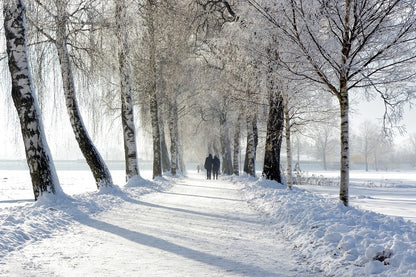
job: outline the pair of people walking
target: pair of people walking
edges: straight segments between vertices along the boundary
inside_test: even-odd
[[[211,154],[209,154],[207,158],[205,160],[204,167],[207,171],[207,179],[210,180],[211,178],[211,173],[213,173],[213,177],[214,179],[218,179],[218,177],[220,166],[220,162],[219,158],[215,155],[213,159]]]

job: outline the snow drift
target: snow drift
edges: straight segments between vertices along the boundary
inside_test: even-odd
[[[244,196],[250,205],[268,217],[275,226],[277,235],[292,243],[305,263],[309,264],[311,268],[322,270],[324,274],[335,276],[357,276],[377,274],[377,276],[416,276],[416,224],[397,217],[392,217],[350,207],[345,207],[341,202],[319,196],[305,190],[295,187],[291,190],[275,182],[263,179],[240,177],[230,177],[231,181],[240,186]]]

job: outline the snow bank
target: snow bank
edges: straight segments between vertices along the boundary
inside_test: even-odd
[[[171,186],[172,181],[162,178],[153,181],[149,181],[145,179],[135,180],[133,184],[121,188],[117,186],[109,187],[104,188],[97,192],[92,192],[71,196],[63,194],[57,196],[53,195],[46,197],[41,197],[38,202],[21,206],[6,207],[0,210],[0,261],[8,252],[16,250],[28,243],[53,236],[59,236],[59,232],[66,230],[73,223],[81,219],[113,208],[118,206],[132,198],[151,192],[163,190]]]
[[[387,216],[350,207],[346,207],[339,201],[319,196],[305,190],[295,187],[291,190],[277,183],[268,180],[234,176],[229,179],[240,187],[243,194],[249,204],[269,218],[276,227],[276,233],[293,245],[298,252],[302,260],[315,270],[321,270],[325,275],[336,276],[361,276],[366,275],[389,276],[416,276],[416,224],[406,221],[401,218]]]

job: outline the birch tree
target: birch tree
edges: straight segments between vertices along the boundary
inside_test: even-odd
[[[46,3],[36,0],[36,5],[41,8],[49,21],[48,23],[44,22],[44,26],[40,23],[33,20],[31,22],[37,32],[42,35],[45,41],[53,44],[57,51],[64,95],[67,112],[68,113],[72,129],[79,147],[95,179],[97,188],[113,185],[112,178],[110,173],[105,163],[90,137],[82,119],[76,94],[75,79],[72,67],[71,55],[67,45],[71,44],[68,40],[69,34],[68,27],[71,23],[72,26],[85,24],[85,22],[69,22],[70,18],[74,18],[76,14],[86,12],[88,4],[83,2],[79,5],[69,14],[68,9],[70,3],[66,0],[56,0],[52,2]],[[82,30],[82,28],[73,27],[76,30],[70,30],[76,32]],[[72,44],[73,48],[76,45]]]
[[[284,115],[285,135],[286,149],[287,165],[286,169],[287,173],[287,184],[289,188],[292,188],[293,182],[293,170],[292,166],[293,162],[292,148],[291,133],[292,128],[291,115],[289,104],[290,99],[287,92],[283,92],[282,96],[283,98],[283,111]]]
[[[333,136],[334,134],[334,127],[329,124],[321,125],[323,124],[314,124],[315,126],[312,131],[312,138],[315,143],[316,148],[318,157],[322,160],[322,166],[324,170],[328,170],[328,163],[327,159],[328,155],[335,147],[337,140],[335,140]]]
[[[127,26],[127,9],[125,0],[116,0],[115,3],[116,14],[115,12],[116,26],[116,34],[119,45],[118,46],[119,71],[120,75],[121,107],[121,115],[123,132],[126,176],[127,180],[129,180],[136,176],[139,176],[139,170],[137,158],[136,133],[135,132],[134,117],[132,97],[131,72],[129,57],[130,50],[129,49]]]
[[[174,177],[177,173],[177,172],[179,164],[179,156],[178,133],[178,111],[176,98],[172,98],[170,102],[169,109],[169,127],[171,142],[170,150],[171,156],[171,173]]]
[[[233,168],[233,174],[238,175],[239,175],[239,165],[240,145],[240,141],[241,131],[240,133],[241,127],[240,128],[241,123],[242,113],[239,113],[239,114],[235,123],[234,128],[233,148],[233,162],[232,160]]]
[[[369,164],[371,156],[375,157],[374,158],[374,164],[376,167],[377,155],[376,151],[378,143],[380,145],[380,138],[382,133],[380,128],[374,123],[366,119],[360,126],[360,130],[359,137],[361,141],[361,152],[364,156],[365,169],[368,173],[369,169]]]
[[[27,55],[25,7],[23,0],[3,0],[4,26],[9,67],[12,80],[12,96],[19,119],[25,150],[27,162],[29,168],[35,200],[48,195],[62,193],[59,182],[46,139],[40,112],[33,87]]]
[[[150,84],[149,86],[150,108],[151,120],[152,124],[153,146],[153,178],[157,177],[162,175],[162,165],[160,131],[159,113],[158,106],[158,100],[156,92],[156,85],[157,81],[156,70],[156,47],[155,36],[154,15],[156,7],[156,4],[154,0],[146,0],[146,21],[148,30],[149,44],[149,66],[150,76],[149,80]]]
[[[246,152],[244,166],[244,172],[252,176],[256,176],[256,170],[255,166],[256,160],[256,150],[258,142],[257,123],[256,116],[252,114],[254,113],[250,113],[246,115],[246,129],[247,135]]]
[[[289,72],[320,85],[337,98],[339,103],[341,152],[340,165],[340,200],[347,206],[348,202],[349,168],[349,122],[350,100],[353,91],[379,95],[384,101],[389,112],[399,114],[404,104],[411,98],[410,81],[415,73],[414,61],[416,57],[415,36],[415,18],[414,1],[410,0],[379,1],[375,0],[366,1],[350,0],[339,1],[335,0],[324,1],[320,0],[307,1],[303,0],[292,0],[282,1],[277,9],[267,9],[268,5],[265,1],[262,7],[258,2],[249,0],[255,8],[261,12],[280,34],[282,39],[280,63]],[[397,86],[401,83],[407,86]],[[394,116],[389,119],[399,119]]]
[[[67,10],[68,0],[55,0],[55,2],[57,13],[55,18],[56,26],[56,38],[55,43],[57,50],[60,64],[63,87],[67,110],[74,133],[79,146],[92,172],[96,182],[97,188],[111,186],[113,185],[111,174],[103,159],[93,143],[83,122],[79,107],[77,98],[71,59],[68,51],[67,32],[68,21],[69,15]]]

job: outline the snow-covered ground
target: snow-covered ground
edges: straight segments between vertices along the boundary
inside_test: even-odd
[[[322,191],[316,193],[299,187],[289,190],[266,180],[244,177],[223,177],[218,180],[207,181],[202,174],[190,172],[186,178],[161,178],[154,182],[146,181],[140,182],[135,186],[123,186],[123,171],[112,171],[115,182],[120,185],[120,189],[96,192],[94,183],[88,171],[58,171],[63,189],[70,197],[59,197],[56,201],[32,203],[33,196],[23,171],[0,171],[0,198],[0,269],[0,276],[244,276],[416,276],[416,223],[394,216],[384,215],[358,208],[354,204],[347,208],[338,202],[335,195]],[[375,198],[372,188],[408,189],[407,197],[415,197],[411,180],[393,186],[364,184],[369,195],[360,194],[356,196],[352,193],[351,201]],[[411,202],[404,201],[403,207],[414,209]],[[151,172],[142,171],[143,177],[150,177]],[[320,185],[326,189],[333,187]]]
[[[350,185],[349,189],[350,199],[350,205],[356,207],[388,215],[399,216],[412,221],[416,223],[416,171],[392,172],[380,172],[350,171]],[[339,172],[329,171],[316,171],[314,172],[309,172],[307,176],[316,177],[311,180],[314,184],[304,185],[301,187],[318,194],[335,199],[339,198]],[[318,179],[314,183],[313,179]]]

